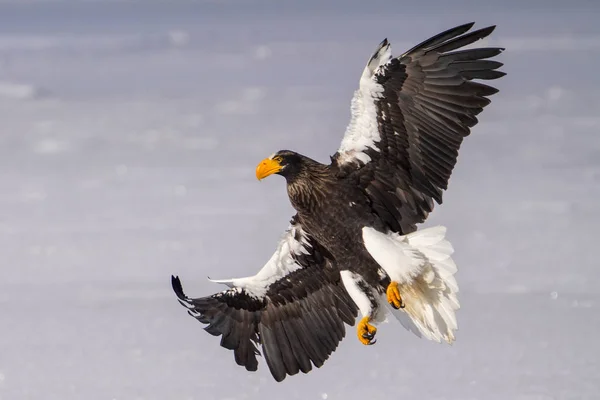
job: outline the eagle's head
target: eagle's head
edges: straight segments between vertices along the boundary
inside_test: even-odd
[[[259,180],[261,180],[273,174],[277,174],[285,177],[288,183],[294,181],[307,167],[311,160],[304,156],[295,152],[287,150],[280,150],[269,157],[261,161],[256,168],[256,175]]]

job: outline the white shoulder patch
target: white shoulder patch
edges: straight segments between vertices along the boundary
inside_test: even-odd
[[[232,287],[243,289],[250,295],[259,298],[263,298],[271,284],[302,267],[295,261],[292,255],[309,254],[310,246],[306,232],[303,231],[300,225],[291,225],[283,236],[278,245],[276,250],[270,259],[256,275],[247,277],[218,280],[211,280],[212,282],[219,283]],[[298,235],[299,240],[295,240]]]
[[[338,150],[339,155],[338,162],[344,164],[359,161],[367,164],[371,159],[364,151],[369,148],[379,151],[376,145],[380,140],[379,129],[377,119],[377,109],[376,100],[381,98],[383,93],[383,86],[377,83],[373,78],[378,69],[389,62],[392,58],[390,45],[385,39],[379,46],[364,69],[359,82],[359,88],[354,94],[351,104],[351,119]]]

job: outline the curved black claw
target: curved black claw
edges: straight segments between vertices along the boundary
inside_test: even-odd
[[[377,343],[374,339],[377,329],[373,326],[369,324],[370,318],[365,316],[359,323],[357,329],[357,335],[360,342],[365,345],[371,345]]]
[[[368,332],[362,335],[363,338],[368,340],[367,346],[368,345],[372,345],[376,343],[377,341],[375,338],[374,340],[376,332],[372,333],[368,333]]]

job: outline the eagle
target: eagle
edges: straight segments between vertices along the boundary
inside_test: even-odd
[[[455,276],[457,268],[452,259],[453,247],[447,239],[445,226],[437,226],[416,230],[434,208],[434,203],[441,204],[463,140],[478,122],[477,116],[490,102],[489,97],[499,90],[475,80],[494,80],[506,74],[498,70],[503,63],[489,59],[500,54],[504,48],[467,46],[491,34],[496,26],[470,31],[475,23],[467,23],[437,34],[396,57],[392,57],[389,40],[383,40],[368,61],[351,102],[351,118],[340,146],[327,165],[290,150],[278,151],[259,163],[255,174],[259,180],[274,174],[284,177],[290,202],[296,212],[272,256],[255,276],[212,281],[228,287],[222,291],[202,298],[190,298],[184,293],[180,279],[172,275],[172,287],[179,301],[210,335],[221,336],[220,346],[233,351],[235,362],[249,371],[257,371],[259,346],[273,378],[279,382],[292,375],[321,367],[345,336],[347,326],[356,326],[357,340],[366,345],[374,344],[378,324],[392,314],[407,329],[418,336],[438,342],[453,343],[457,329],[458,287]]]

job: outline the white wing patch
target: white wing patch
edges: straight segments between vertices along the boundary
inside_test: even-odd
[[[302,267],[294,260],[293,255],[309,254],[308,250],[310,246],[306,232],[303,231],[300,225],[290,225],[290,226],[280,241],[276,250],[270,259],[256,275],[247,277],[221,280],[215,280],[209,279],[210,281],[223,284],[233,288],[244,289],[248,294],[257,298],[263,298],[271,284]],[[298,235],[299,240],[295,240]]]
[[[357,160],[367,164],[371,159],[364,151],[371,148],[377,151],[376,143],[380,141],[380,137],[377,120],[377,107],[374,101],[382,97],[383,87],[372,78],[380,67],[388,63],[391,59],[391,48],[386,38],[380,45],[369,61],[362,74],[359,84],[359,88],[354,94],[351,104],[351,119],[341,143],[338,153],[340,154],[338,161],[341,164],[353,162]]]

